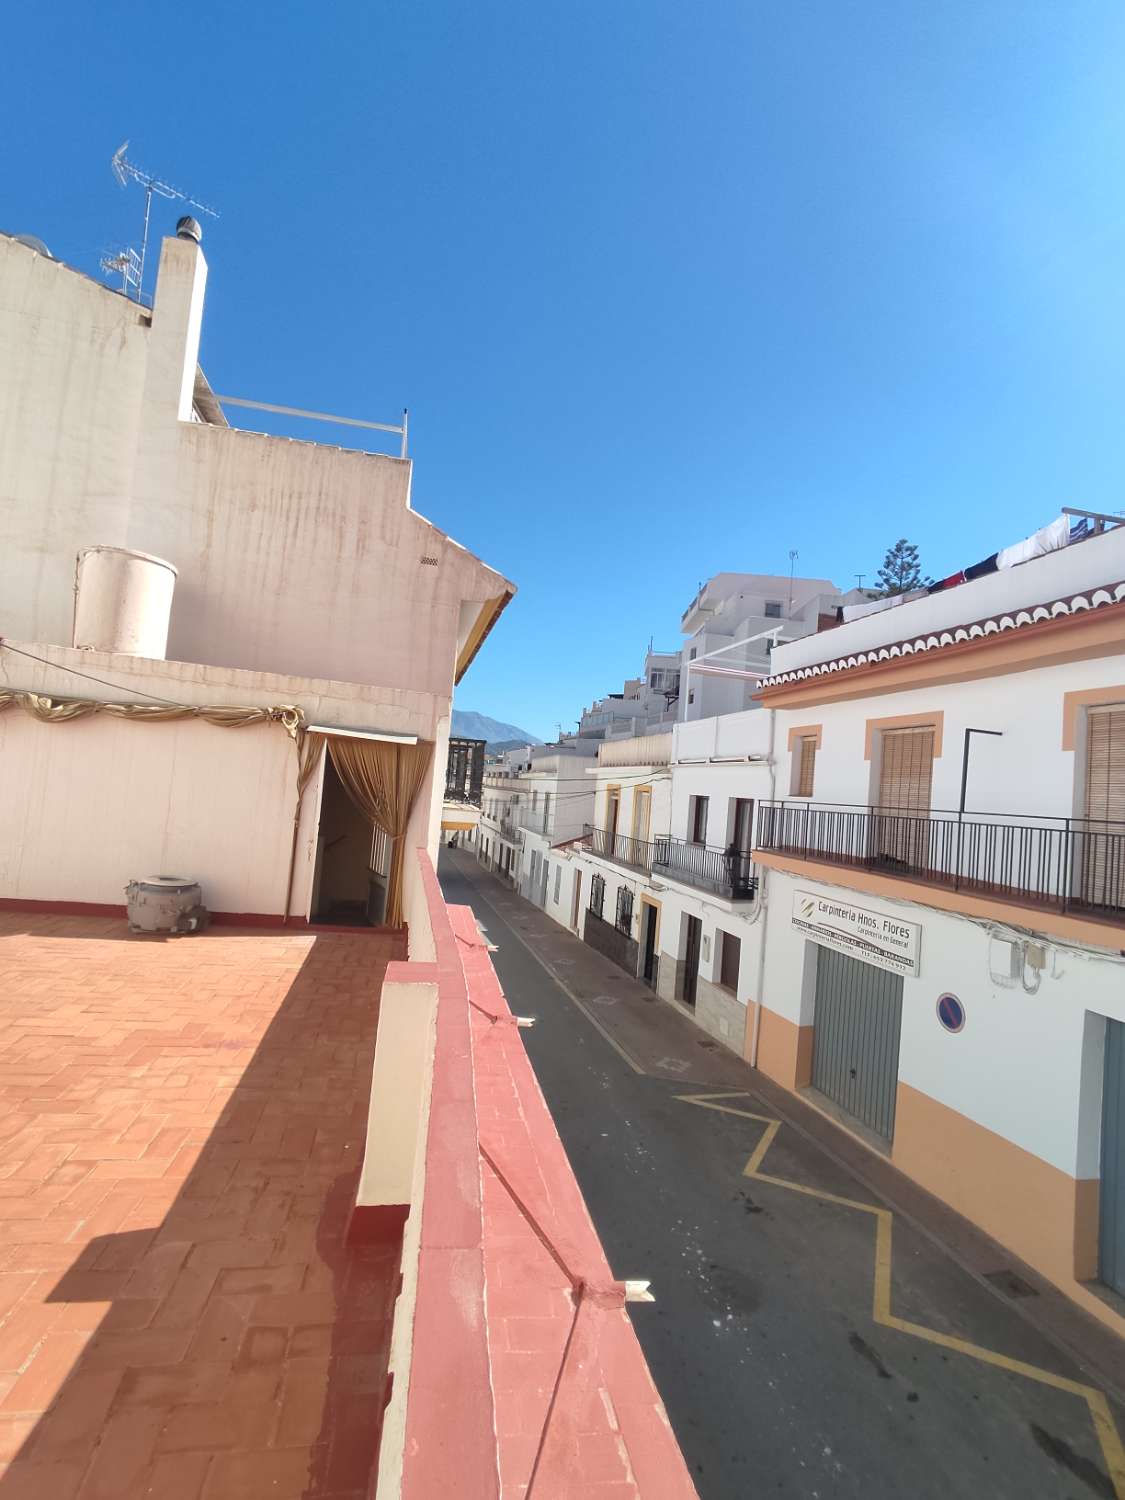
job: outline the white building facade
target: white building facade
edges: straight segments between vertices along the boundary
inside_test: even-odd
[[[127,881],[163,872],[198,878],[211,911],[244,921],[379,920],[389,899],[400,922],[415,862],[404,850],[437,852],[452,690],[510,597],[513,586],[411,509],[409,460],[232,429],[198,365],[208,267],[195,237],[165,239],[151,310],[6,236],[0,236],[0,649],[5,676],[0,702],[0,753],[6,792],[0,800],[0,903],[120,910]],[[406,772],[380,836],[346,784],[349,756]]]
[[[766,943],[753,1061],[770,1076],[807,1097],[1104,1319],[1120,1323],[1125,1276],[1125,540],[1123,528],[778,649],[761,697],[776,719],[777,796],[759,810],[754,860],[765,881]]]

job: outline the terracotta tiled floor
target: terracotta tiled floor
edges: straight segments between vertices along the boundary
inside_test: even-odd
[[[0,1461],[0,1500],[101,1500],[129,1496],[178,1500],[361,1496],[378,1441],[397,1251],[344,1249],[343,1232],[360,1164],[381,976],[387,959],[404,956],[394,938],[371,936],[212,933],[168,942],[127,939],[123,922],[0,916]]]

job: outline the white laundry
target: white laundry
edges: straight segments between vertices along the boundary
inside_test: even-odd
[[[1070,539],[1070,518],[1062,514],[1059,518],[1024,540],[997,552],[997,569],[1002,570],[1066,546]]]

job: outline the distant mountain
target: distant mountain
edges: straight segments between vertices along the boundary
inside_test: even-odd
[[[486,740],[489,749],[498,748],[507,748],[529,744],[537,745],[542,744],[542,740],[514,725],[471,711],[453,708],[451,732],[454,736]]]

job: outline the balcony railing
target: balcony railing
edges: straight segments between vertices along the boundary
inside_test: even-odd
[[[1117,821],[932,810],[928,813],[837,804],[776,802],[759,804],[756,848],[893,875],[1016,902],[1125,923],[1125,822]]]
[[[713,892],[733,901],[751,900],[756,893],[758,885],[750,854],[666,836],[659,836],[654,840],[652,870],[668,878]]]
[[[586,825],[583,832],[583,844],[593,854],[619,864],[638,869],[647,870],[652,866],[653,843]]]

